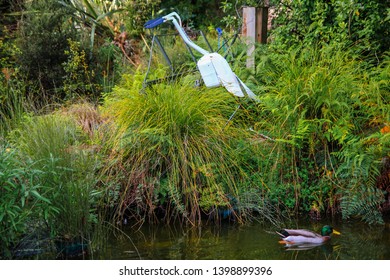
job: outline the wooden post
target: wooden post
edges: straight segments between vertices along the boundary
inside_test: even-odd
[[[261,8],[257,8],[256,13],[257,11],[256,36],[257,34],[256,41],[257,42],[261,44],[266,44],[267,42],[267,37],[268,17],[268,7],[259,7]]]
[[[244,7],[243,10],[243,23],[242,34],[245,39],[245,43],[247,44],[247,56],[246,67],[249,68],[253,68],[255,64],[254,55],[255,48],[256,34],[256,8],[254,7]]]
[[[268,11],[268,7],[254,8],[256,7],[243,7],[243,20],[242,35],[245,39],[247,46],[247,60],[246,64],[247,68],[254,68],[255,64],[255,43],[266,44],[267,40]]]

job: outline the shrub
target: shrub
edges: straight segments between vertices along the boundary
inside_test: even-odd
[[[34,1],[26,2],[25,12],[20,21],[20,26],[17,43],[18,47],[21,51],[17,58],[19,64],[22,72],[26,74],[30,81],[38,81],[41,89],[41,97],[54,99],[63,97],[62,89],[62,79],[65,74],[62,65],[67,59],[65,52],[68,46],[67,40],[77,37],[74,28],[67,20],[71,15],[70,11],[62,6],[58,1],[51,0],[47,1],[40,0]]]
[[[42,171],[33,181],[45,188],[45,195],[58,210],[56,214],[46,219],[53,235],[57,238],[71,240],[83,241],[90,236],[93,226],[97,221],[97,203],[99,199],[99,192],[95,189],[98,180],[97,171],[99,167],[99,158],[96,150],[88,141],[88,135],[76,121],[76,115],[55,113],[55,114],[27,117],[17,130],[12,133],[12,141],[25,159],[34,162],[34,167]],[[81,122],[82,118],[77,120]]]
[[[0,67],[1,71],[0,80],[0,138],[5,137],[8,132],[13,129],[16,124],[22,116],[25,110],[25,100],[27,93],[27,86],[22,78],[18,74],[19,70],[14,61],[16,54],[20,52],[13,41],[12,42],[7,34],[4,38],[0,38]]]
[[[390,45],[389,36],[389,24],[388,9],[386,1],[380,0],[373,1],[363,0],[357,0],[351,1],[347,0],[337,1],[315,1],[302,0],[298,1],[279,1],[275,8],[277,16],[274,20],[274,24],[275,28],[272,30],[271,37],[279,47],[287,48],[301,44],[309,46],[314,46],[320,44],[336,43],[344,47],[351,48],[359,54],[363,53],[376,62],[378,58],[388,50]]]
[[[65,54],[68,56],[68,60],[62,64],[66,73],[64,77],[63,86],[64,93],[67,100],[75,100],[79,98],[89,98],[92,100],[97,100],[100,96],[101,86],[95,83],[95,72],[91,70],[88,64],[85,51],[80,48],[80,43],[68,39],[69,48],[65,50]]]
[[[0,218],[0,258],[12,258],[12,251],[26,234],[32,232],[35,228],[40,226],[36,222],[43,218],[49,219],[51,216],[56,214],[58,210],[47,197],[47,188],[36,181],[41,174],[41,170],[35,168],[33,162],[29,161],[24,162],[19,157],[16,150],[12,147],[1,145],[0,150]]]

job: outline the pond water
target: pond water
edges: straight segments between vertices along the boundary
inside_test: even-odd
[[[199,228],[189,228],[161,225],[144,225],[136,230],[129,226],[122,228],[127,237],[119,236],[111,237],[104,252],[92,257],[96,259],[109,259],[114,260],[133,259],[156,260],[254,260],[258,259],[275,260],[287,260],[291,259],[304,260],[323,260],[327,259],[336,260],[367,260],[371,259],[378,260],[390,260],[390,223],[380,226],[369,226],[363,223],[355,222],[330,222],[312,223],[299,221],[294,228],[305,228],[319,232],[324,224],[331,224],[336,230],[340,231],[342,235],[333,235],[331,240],[326,244],[312,248],[288,248],[277,242],[281,239],[275,232],[275,227],[258,223],[242,226],[234,225],[226,223],[218,226],[214,225],[206,225]]]

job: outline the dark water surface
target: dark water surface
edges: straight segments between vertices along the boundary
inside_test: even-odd
[[[369,226],[363,223],[353,222],[332,223],[328,222],[315,223],[305,222],[300,222],[292,227],[309,229],[319,232],[324,224],[330,224],[343,235],[333,235],[331,240],[327,244],[311,248],[288,248],[277,242],[281,239],[275,232],[276,227],[255,223],[244,226],[225,224],[219,226],[211,225],[206,225],[199,228],[186,228],[162,225],[144,225],[136,230],[127,225],[122,229],[128,237],[118,236],[110,237],[106,249],[101,253],[92,257],[96,259],[118,260],[129,259],[160,260],[249,260],[263,259],[270,260],[288,260],[292,259],[305,260],[323,260],[327,259],[336,260],[367,260],[371,259],[378,260],[390,260],[390,223],[380,226]]]

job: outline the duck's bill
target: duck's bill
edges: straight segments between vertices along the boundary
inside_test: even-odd
[[[340,235],[341,235],[341,233],[333,229],[333,234]]]

